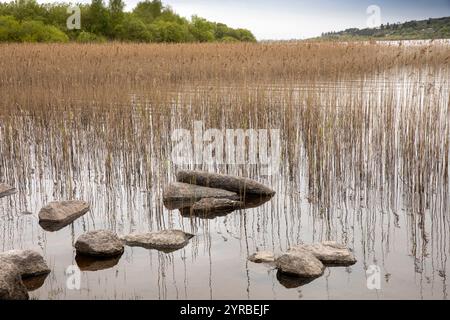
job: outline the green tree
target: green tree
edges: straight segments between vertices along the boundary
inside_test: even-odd
[[[154,23],[155,30],[157,35],[156,38],[159,42],[188,42],[193,40],[192,36],[189,32],[188,26],[185,24],[180,24],[176,22],[160,20]]]
[[[116,30],[118,26],[122,24],[124,17],[124,4],[122,0],[111,0],[109,1],[109,5],[110,19],[111,27],[108,33],[111,37],[115,37],[116,35]]]
[[[29,20],[22,23],[20,31],[20,40],[24,42],[68,42],[69,38],[66,34],[54,26],[46,25],[40,21]]]
[[[36,2],[36,0],[17,0],[9,3],[8,8],[9,13],[8,14],[13,16],[20,22],[26,20],[33,20],[44,21],[45,19],[46,11],[44,7]]]
[[[19,22],[12,16],[0,16],[0,41],[3,42],[12,42],[19,41],[20,39],[20,31],[21,27]]]
[[[67,4],[52,4],[48,3],[50,4],[44,4],[45,11],[46,11],[44,15],[45,17],[45,22],[46,24],[50,24],[58,27],[59,29],[64,30],[66,29],[66,25],[68,16],[67,10],[68,6]]]
[[[225,36],[220,39],[223,42],[234,43],[232,42],[236,42],[240,41],[235,38],[230,36]]]
[[[85,29],[90,32],[99,35],[108,35],[110,32],[110,19],[108,11],[105,6],[103,0],[92,0],[88,13],[87,17],[83,20],[85,23]]]
[[[187,24],[188,21],[184,18],[183,18],[174,12],[169,6],[165,6],[162,11],[160,15],[154,20],[161,20],[166,21],[175,22],[179,24]]]
[[[237,35],[238,35],[237,39],[241,41],[250,42],[256,42],[256,39],[252,33],[248,30],[239,28],[240,29],[236,29]]]
[[[191,20],[191,23],[189,27],[190,32],[198,42],[210,42],[215,40],[214,33],[215,25],[212,23],[203,18],[194,15]]]
[[[221,41],[225,41],[230,42],[234,40],[235,41],[239,41],[239,39],[240,35],[238,31],[229,27],[225,24],[221,23],[217,23],[215,26],[214,35],[216,40]]]
[[[439,37],[449,38],[450,36],[450,25],[446,25],[448,26],[443,26],[438,32],[438,34],[441,36]]]
[[[145,23],[151,23],[162,14],[163,8],[162,2],[158,0],[148,1],[150,0],[145,0],[145,1],[138,3],[136,7],[134,8],[133,13],[134,15],[140,19]]]
[[[66,25],[70,3],[56,3],[40,4],[33,0],[12,0],[8,3],[0,1],[1,31],[0,41],[48,41],[66,41],[67,36],[71,40],[83,42],[96,42],[108,39],[118,39],[124,41],[133,41],[148,42],[152,41],[169,42],[189,42],[196,41],[200,42],[223,41],[256,41],[250,31],[243,29],[233,29],[224,24],[211,22],[205,19],[195,16],[188,20],[178,15],[169,6],[164,6],[160,0],[145,0],[137,4],[132,13],[124,12],[124,0],[108,0],[108,5],[102,0],[91,0],[91,4],[78,4],[81,11],[81,30],[68,30]],[[445,26],[445,21],[439,23]],[[443,28],[439,26],[435,30]],[[432,24],[436,23],[434,18]]]
[[[142,21],[133,15],[126,15],[123,20],[122,24],[117,27],[116,32],[118,39],[125,41],[150,42],[154,39],[153,35],[146,24]]]

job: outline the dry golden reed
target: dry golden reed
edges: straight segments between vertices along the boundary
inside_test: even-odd
[[[360,43],[296,42],[292,43],[222,44],[0,44],[0,150],[2,155],[0,177],[15,181],[28,182],[32,172],[43,178],[50,178],[69,188],[74,181],[87,174],[103,183],[132,185],[147,188],[154,183],[162,184],[161,176],[167,180],[170,163],[170,130],[181,127],[190,128],[194,120],[203,120],[208,127],[227,128],[280,128],[282,132],[282,173],[291,178],[293,188],[306,177],[311,201],[319,201],[329,206],[335,199],[345,197],[362,198],[373,190],[389,190],[396,195],[400,187],[406,189],[410,198],[419,193],[418,208],[425,208],[431,195],[444,192],[443,200],[448,192],[449,117],[450,113],[448,84],[450,56],[449,46],[437,44],[415,46]]]
[[[194,121],[204,121],[205,127],[224,129],[232,128],[281,129],[281,163],[279,173],[264,180],[277,191],[276,207],[252,218],[262,219],[275,234],[281,225],[289,226],[290,235],[300,235],[302,206],[309,201],[308,210],[324,239],[334,239],[341,231],[343,242],[356,241],[355,234],[361,231],[365,255],[371,253],[380,236],[388,252],[400,220],[404,218],[408,233],[408,249],[418,265],[431,254],[434,263],[445,269],[450,221],[449,210],[450,96],[450,46],[432,43],[424,45],[384,45],[369,43],[296,43],[221,44],[120,44],[1,44],[0,50],[0,179],[17,186],[22,202],[36,201],[28,196],[35,193],[44,198],[49,189],[55,198],[70,198],[80,194],[101,196],[91,198],[97,208],[105,206],[105,218],[112,227],[123,224],[124,213],[115,211],[121,201],[134,208],[125,217],[142,224],[148,215],[153,228],[171,227],[172,219],[164,213],[160,193],[177,168],[171,161],[171,131],[180,128],[191,129]],[[260,168],[250,165],[209,167],[189,164],[191,168],[214,170],[261,179]],[[143,210],[137,199],[143,192],[148,196],[150,214]],[[252,239],[265,238],[268,233],[253,228]],[[243,213],[233,219],[253,219]]]
[[[213,85],[222,84],[250,84],[259,83],[268,84],[298,81],[316,81],[320,80],[333,81],[345,79],[352,80],[401,68],[420,68],[426,65],[433,73],[450,63],[448,46],[431,45],[422,47],[392,46],[369,44],[324,43],[222,44],[70,44],[63,45],[49,44],[0,44],[0,69],[2,109],[9,108],[17,104],[21,107],[34,109],[51,105],[61,105],[63,100],[67,104],[84,106],[87,102],[97,104],[117,103],[119,98],[126,99],[129,93],[139,91],[147,92],[153,88],[163,86],[162,91],[168,91],[167,86],[190,85],[207,82]]]

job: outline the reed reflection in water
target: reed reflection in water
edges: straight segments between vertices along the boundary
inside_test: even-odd
[[[433,298],[448,299],[449,245],[449,97],[448,74],[428,76],[428,71],[404,71],[356,81],[291,83],[240,87],[199,85],[176,88],[156,100],[155,95],[138,92],[129,95],[130,104],[115,109],[51,110],[41,113],[22,110],[2,116],[0,149],[2,154],[0,177],[19,188],[16,196],[0,199],[0,250],[35,248],[43,252],[52,271],[41,287],[30,293],[33,298],[46,299],[200,299],[266,298],[271,299]],[[191,129],[194,121],[203,121],[208,128],[280,128],[282,135],[282,161],[278,175],[263,176],[259,165],[195,165],[193,161],[182,167],[252,177],[270,186],[277,192],[274,198],[259,207],[238,211],[213,219],[183,217],[178,210],[169,210],[163,206],[162,193],[164,186],[173,181],[178,167],[171,162],[172,141],[169,134],[176,128]],[[65,270],[68,266],[79,264],[72,246],[78,236],[87,231],[103,228],[120,233],[179,228],[196,235],[185,248],[168,254],[159,251],[127,247],[120,260],[97,266],[83,260],[81,290],[67,290]],[[308,243],[329,239],[345,243],[354,250],[358,263],[350,267],[328,268],[324,276],[309,283],[298,283],[280,276],[273,268],[248,262],[246,257],[257,250],[270,250],[280,253],[296,243]],[[44,231],[38,224],[37,212],[47,201],[78,197],[91,203],[91,211],[64,229],[54,232]],[[371,265],[379,265],[382,271],[381,291],[367,289],[365,271]]]

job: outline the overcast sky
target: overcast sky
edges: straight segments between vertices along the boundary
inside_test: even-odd
[[[170,5],[174,11],[183,16],[189,17],[195,14],[213,21],[225,23],[232,27],[240,27],[250,29],[259,40],[266,39],[299,39],[317,36],[324,32],[341,30],[352,27],[365,28],[369,15],[366,11],[370,5],[377,5],[380,9],[381,23],[404,22],[402,21],[425,19],[431,17],[437,17],[450,16],[450,0],[367,0],[315,0],[309,1],[297,0],[167,0],[161,0],[165,4]],[[125,0],[128,10],[132,9],[139,0]],[[37,0],[41,2],[60,2],[65,0]],[[90,0],[71,0],[78,2],[90,2]]]

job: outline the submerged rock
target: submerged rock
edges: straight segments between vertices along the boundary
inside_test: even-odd
[[[16,189],[13,187],[9,185],[4,183],[0,183],[0,198],[11,195],[16,193]]]
[[[298,251],[286,253],[282,255],[276,259],[276,265],[279,271],[286,274],[303,278],[313,278],[321,276],[323,273],[325,268],[321,261],[316,258],[311,252],[305,251],[298,250]]]
[[[28,300],[29,296],[26,288],[24,284],[18,267],[13,263],[9,261],[0,258],[0,300]]]
[[[192,234],[186,233],[180,230],[162,230],[162,231],[138,234],[138,233],[129,234],[121,237],[122,240],[129,246],[136,246],[143,247],[149,249],[154,249],[163,251],[168,252],[174,251],[182,248],[187,245],[189,241],[193,236]]]
[[[356,259],[351,251],[345,246],[336,242],[332,241],[327,241],[320,243],[308,244],[304,244],[291,247],[288,251],[289,252],[306,251],[310,252],[318,259],[323,263],[333,265],[351,265],[356,263]]]
[[[259,251],[253,254],[248,257],[248,260],[257,263],[270,263],[275,261],[275,256],[273,252],[267,251]]]
[[[252,179],[228,175],[192,170],[181,170],[176,173],[177,181],[196,185],[227,190],[233,192],[235,192],[241,195],[265,195],[274,196],[275,191],[260,183]]]
[[[0,260],[5,261],[12,263],[16,266],[18,271],[23,278],[45,275],[51,272],[42,255],[35,251],[31,250],[11,250],[1,253],[0,254]]]
[[[71,223],[78,218],[82,216],[89,211],[90,207],[88,203],[83,201],[75,200],[69,201],[59,201],[51,202],[46,206],[40,210],[39,215],[39,222],[42,228],[48,231],[56,231],[61,229]]]
[[[107,230],[97,230],[95,231],[91,231],[84,234],[79,237],[74,246],[79,254],[98,257],[111,257],[120,255],[124,252],[124,247],[123,243],[115,233],[111,231]]]
[[[164,203],[168,209],[178,209],[187,207],[191,207],[194,203],[204,198],[217,198],[224,199],[239,200],[239,196],[234,192],[219,189],[200,186],[184,183],[178,182],[174,182],[167,186],[164,191],[163,194]]]
[[[103,258],[89,256],[77,254],[75,260],[78,266],[81,271],[96,271],[108,269],[113,267],[117,265],[122,255],[120,254],[116,256]]]

